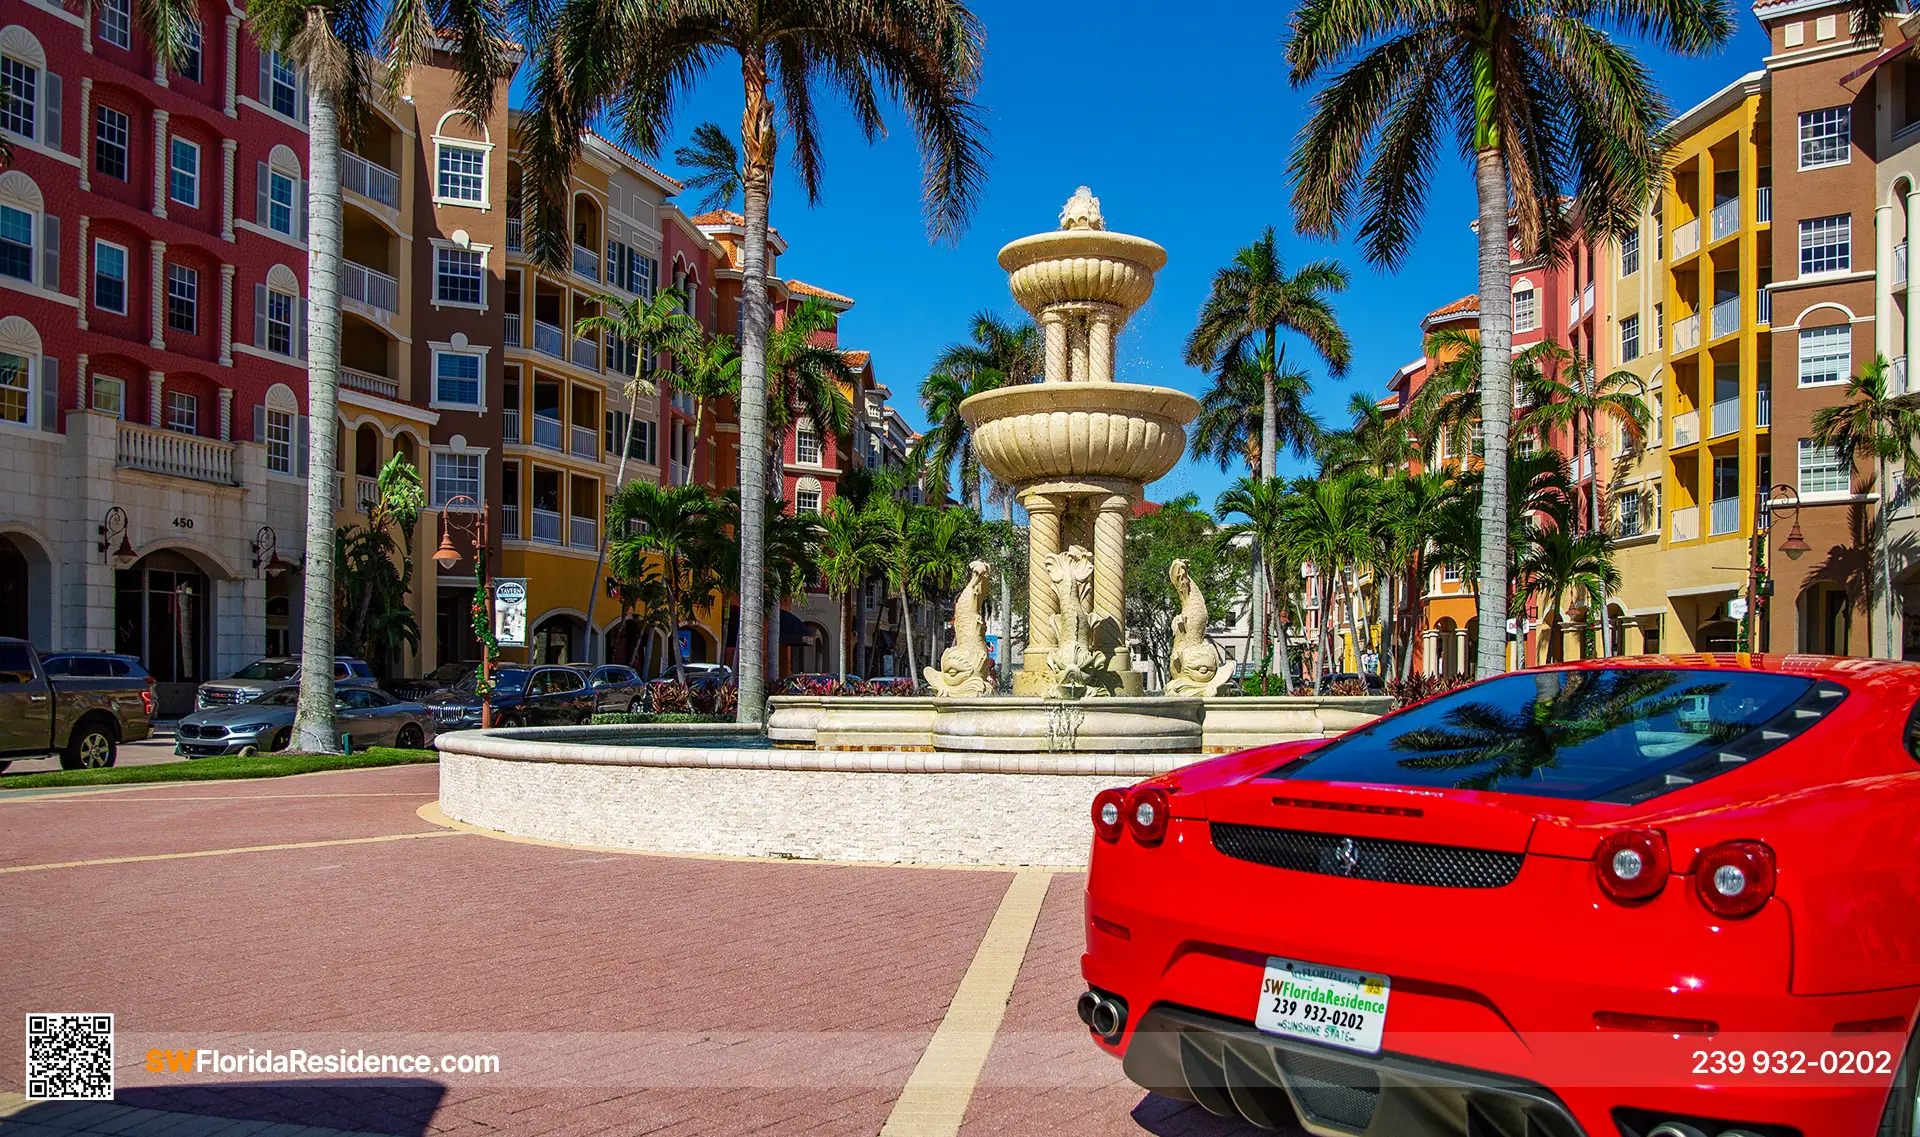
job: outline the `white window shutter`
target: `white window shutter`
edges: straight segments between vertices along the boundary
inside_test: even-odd
[[[259,45],[259,66],[258,99],[263,105],[272,107],[272,83],[271,52],[263,45]]]
[[[264,350],[268,347],[267,313],[268,303],[268,290],[266,284],[256,284],[255,289],[255,320],[254,347]]]
[[[51,433],[59,433],[59,389],[57,360],[51,357],[42,357],[40,428]]]
[[[50,71],[43,72],[45,88],[42,129],[42,140],[49,148],[57,151],[62,149],[62,77]]]
[[[43,214],[42,223],[41,271],[40,287],[55,292],[60,291],[60,219],[52,214]]]
[[[253,412],[253,442],[263,444],[267,441],[266,420],[266,408],[263,403],[254,405]]]
[[[256,185],[256,223],[265,228],[270,228],[270,176],[268,163],[259,161],[256,165],[257,174]]]

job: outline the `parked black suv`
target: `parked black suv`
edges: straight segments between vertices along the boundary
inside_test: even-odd
[[[493,672],[493,689],[487,700],[491,704],[493,726],[540,726],[585,724],[595,712],[595,700],[586,675],[578,669],[562,665],[544,665],[531,668],[505,667]],[[440,732],[480,727],[482,701],[471,676],[453,689],[426,697],[423,702],[433,710]]]

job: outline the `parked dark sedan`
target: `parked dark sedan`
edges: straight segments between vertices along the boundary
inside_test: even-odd
[[[572,667],[587,676],[597,713],[636,713],[646,710],[644,693],[647,683],[631,667],[611,664],[596,667],[580,664]]]
[[[487,700],[492,706],[493,726],[538,726],[584,724],[595,712],[595,701],[586,676],[577,668],[561,665],[528,668],[506,667],[493,672],[493,689]],[[482,701],[471,677],[453,689],[429,696],[424,701],[433,711],[440,730],[447,731],[480,727]]]

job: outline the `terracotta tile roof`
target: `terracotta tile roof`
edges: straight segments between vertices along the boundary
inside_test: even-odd
[[[744,227],[744,217],[739,213],[729,210],[716,210],[696,216],[691,219],[695,225],[727,226]]]
[[[871,352],[863,350],[849,350],[842,353],[843,358],[849,366],[855,369],[865,368],[870,364]]]
[[[1434,310],[1426,315],[1427,320],[1443,319],[1450,316],[1459,315],[1468,312],[1478,312],[1478,297],[1476,293],[1461,298],[1449,304]]]
[[[856,303],[852,298],[796,280],[787,281],[790,292],[805,296],[811,296],[845,304],[852,305]]]
[[[675,187],[684,189],[684,184],[645,161],[609,137],[596,131],[588,131],[592,137],[643,169]]]

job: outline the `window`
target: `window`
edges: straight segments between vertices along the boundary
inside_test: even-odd
[[[1442,580],[1446,582],[1458,582],[1461,578],[1461,573],[1459,565],[1454,563],[1448,563],[1443,566],[1442,573]]]
[[[1843,382],[1850,376],[1852,328],[1849,324],[1801,329],[1799,333],[1799,383],[1804,386]]]
[[[101,0],[98,28],[100,38],[120,48],[131,48],[131,0]]]
[[[450,201],[481,204],[485,204],[485,166],[487,155],[485,151],[441,142],[439,148],[436,198]]]
[[[658,276],[658,265],[655,259],[630,250],[628,261],[628,290],[647,299],[653,299],[655,293]]]
[[[127,311],[127,249],[101,239],[95,242],[94,304],[98,309],[124,315]]]
[[[442,303],[480,305],[483,301],[483,256],[478,250],[439,247],[436,251],[436,301]]]
[[[268,189],[268,209],[267,224],[270,229],[288,236],[294,235],[295,202],[296,179],[281,173],[270,171]]]
[[[1653,310],[1652,341],[1652,350],[1658,351],[1664,349],[1664,303],[1656,303]]]
[[[1640,341],[1639,318],[1637,314],[1623,317],[1620,324],[1620,355],[1622,362],[1632,361],[1640,356]]]
[[[1656,393],[1652,400],[1652,409],[1651,421],[1648,434],[1650,445],[1657,446],[1662,445],[1664,428],[1664,396]]]
[[[1619,263],[1619,275],[1623,278],[1634,275],[1639,270],[1640,254],[1640,235],[1637,227],[1623,237],[1620,244]]]
[[[649,464],[657,464],[657,424],[651,420],[641,420],[634,423],[633,434],[631,444],[633,448],[632,457]]]
[[[289,118],[299,117],[297,76],[291,64],[276,51],[269,54],[269,84],[268,97],[271,108],[276,112]]]
[[[796,514],[818,514],[821,510],[821,492],[816,489],[803,489],[796,492]]]
[[[191,208],[198,208],[200,203],[200,147],[189,140],[175,137],[170,140],[170,198]]]
[[[36,138],[36,114],[39,83],[39,69],[8,57],[0,56],[0,85],[5,87],[9,98],[0,107],[0,128],[27,139]]]
[[[199,277],[197,270],[183,265],[169,265],[167,269],[167,327],[193,336],[198,334],[197,320]]]
[[[796,461],[803,464],[819,465],[822,457],[821,439],[810,423],[802,423],[796,429]]]
[[[31,359],[13,352],[0,351],[0,421],[29,425],[32,402],[31,397]]]
[[[0,204],[0,275],[31,283],[33,279],[34,216],[26,211]]]
[[[1537,293],[1531,288],[1514,292],[1513,297],[1513,325],[1515,333],[1534,330],[1537,326]]]
[[[1620,537],[1631,537],[1640,535],[1643,531],[1641,511],[1641,496],[1639,490],[1631,490],[1621,493],[1617,500],[1618,515],[1617,530]]]
[[[1842,164],[1850,161],[1850,107],[1842,106],[1806,112],[1799,114],[1800,168],[1804,170]]]
[[[90,405],[94,411],[113,415],[117,418],[123,418],[125,411],[125,399],[124,382],[120,379],[103,376],[96,376],[92,379]]]
[[[478,406],[480,401],[480,387],[482,371],[482,356],[441,351],[435,353],[435,402],[468,406]]]
[[[199,28],[188,28],[182,38],[180,66],[177,73],[182,77],[194,82],[200,82],[202,77],[203,40]]]
[[[621,438],[627,436],[629,458],[650,464],[655,463],[655,424],[648,420],[631,420],[625,411],[608,411],[605,415],[605,449],[610,458],[618,456]]]
[[[167,391],[164,396],[165,429],[187,434],[198,434],[198,401],[196,395],[175,391]]]
[[[96,110],[95,170],[102,175],[125,181],[128,177],[129,120],[127,115],[110,107],[100,106]]]
[[[1802,220],[1799,227],[1800,263],[1800,275],[1849,270],[1851,266],[1850,249],[1850,213],[1828,217]]]
[[[267,348],[270,352],[291,357],[294,353],[294,296],[270,289],[267,294],[266,324],[267,328]]]
[[[482,454],[435,452],[433,456],[432,503],[435,508],[444,508],[453,498],[463,496],[478,503],[481,492]]]
[[[294,415],[290,412],[269,409],[265,414],[267,467],[270,471],[285,474],[292,474],[294,470]]]
[[[1798,489],[1802,495],[1825,494],[1847,494],[1850,490],[1850,468],[1836,447],[1818,446],[1812,439],[1799,439]]]

